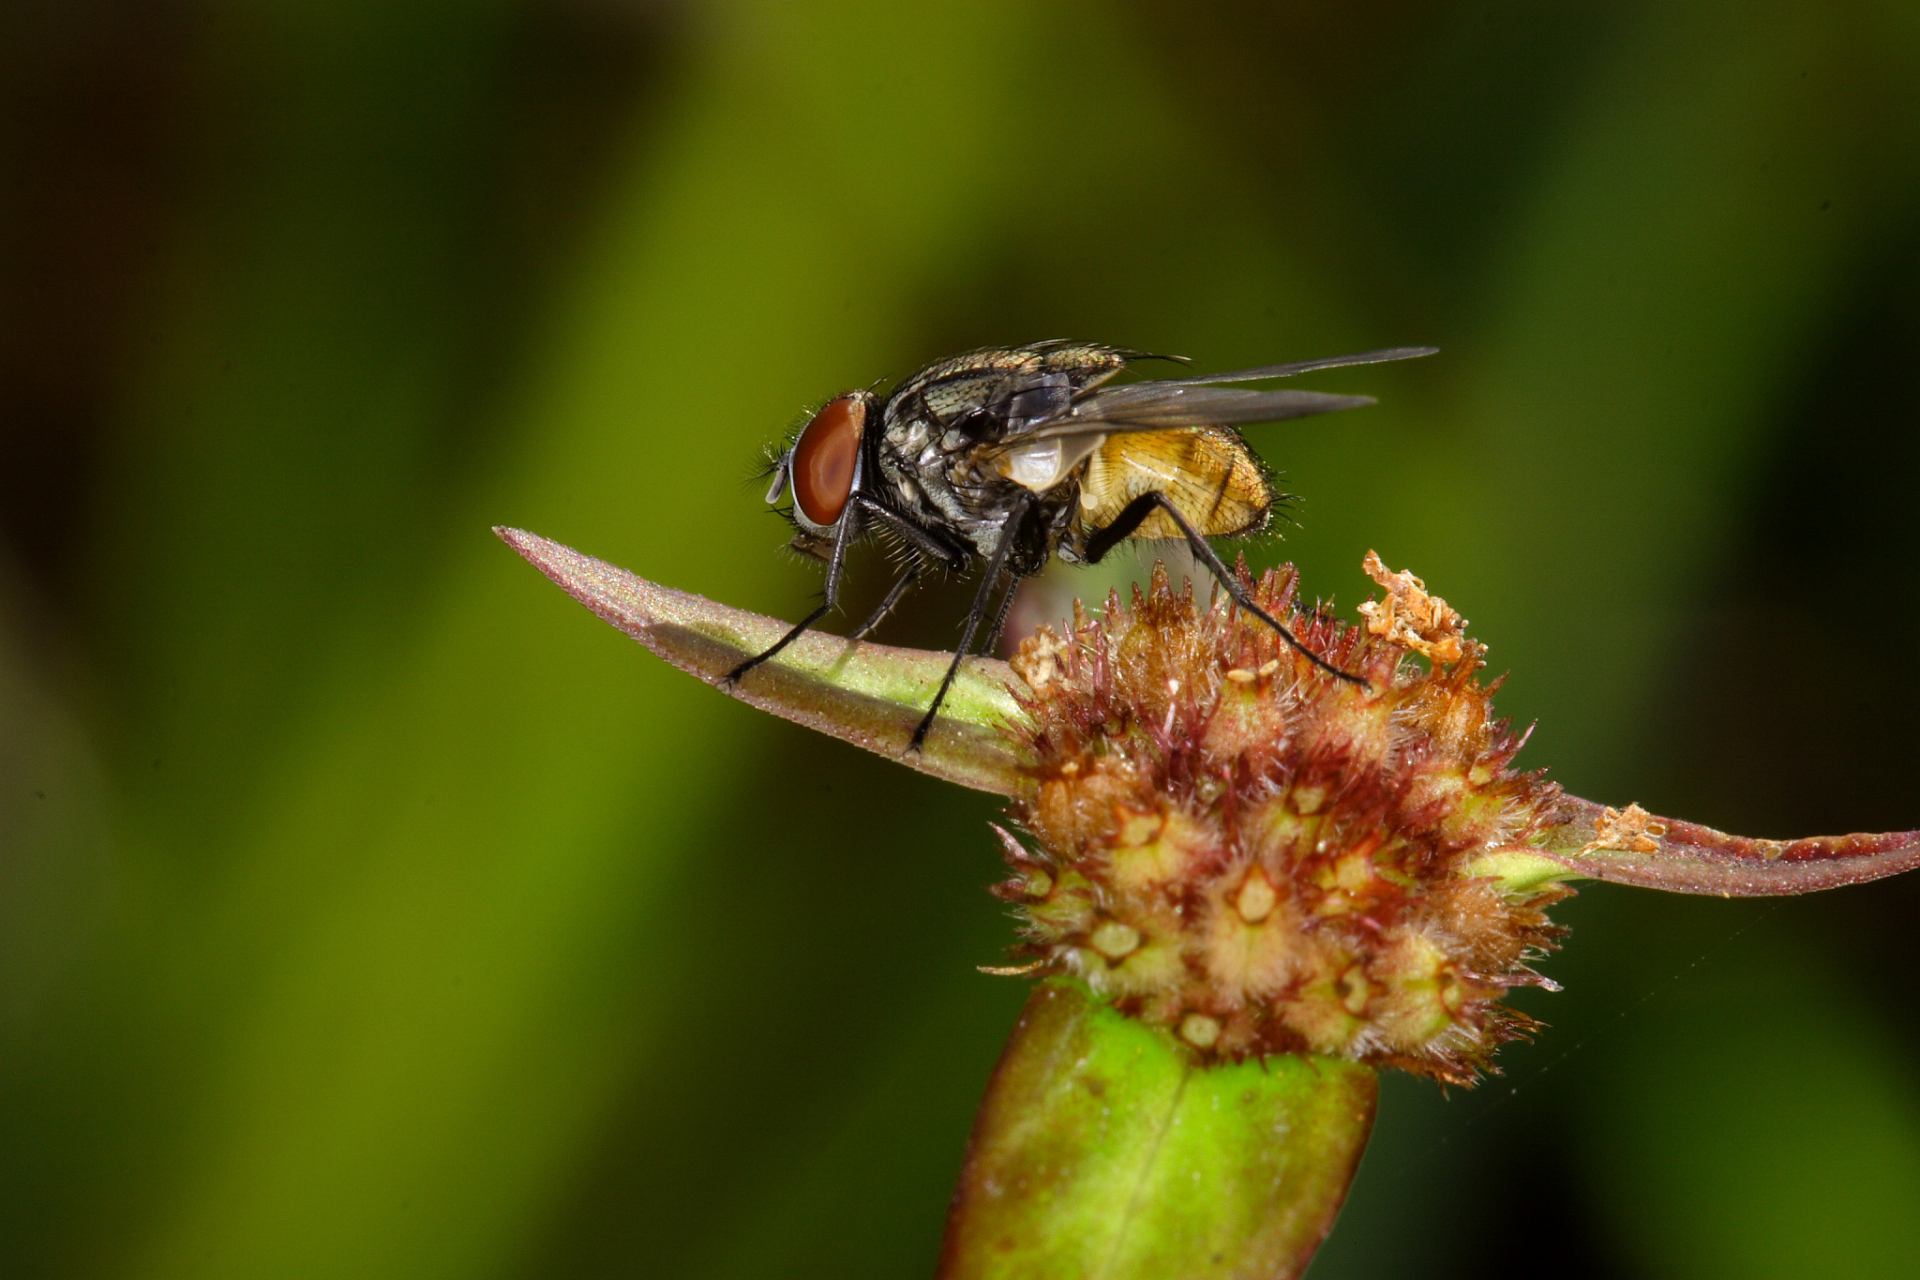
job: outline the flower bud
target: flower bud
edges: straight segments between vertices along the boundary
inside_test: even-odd
[[[1125,605],[1114,595],[1097,621],[1081,615],[1064,638],[1044,628],[1011,664],[1026,684],[1021,744],[1033,783],[1011,810],[1033,840],[1032,852],[1012,844],[1025,946],[1038,971],[1073,974],[1124,1012],[1172,1032],[1199,1053],[1230,1059],[1310,1051],[1466,1083],[1486,1067],[1492,1048],[1534,1025],[1497,1002],[1510,986],[1543,982],[1527,965],[1557,937],[1542,908],[1571,891],[1554,883],[1510,891],[1468,868],[1491,855],[1520,850],[1553,816],[1559,789],[1508,765],[1522,741],[1490,712],[1489,690],[1477,678],[1482,648],[1464,636],[1464,622],[1409,575],[1391,575],[1369,558],[1390,597],[1369,610],[1364,631],[1296,609],[1291,570],[1266,574],[1255,597],[1317,654],[1368,683],[1343,682],[1305,660],[1264,624],[1222,600],[1206,610],[1171,590],[1163,569]]]

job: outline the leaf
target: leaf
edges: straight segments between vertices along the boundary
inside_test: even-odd
[[[860,642],[811,631],[738,682],[730,685],[723,677],[743,660],[764,651],[788,631],[790,624],[658,585],[548,539],[515,529],[495,528],[496,534],[588,609],[672,665],[753,706],[875,752],[945,780],[1004,795],[1020,794],[1030,786],[1003,726],[1024,715],[1008,688],[1014,676],[1005,662],[978,657],[963,664],[922,750],[910,753],[906,748],[953,655]]]
[[[1776,841],[1731,835],[1701,825],[1648,815],[1631,805],[1624,813],[1574,797],[1562,800],[1558,822],[1535,841],[1540,856],[1581,876],[1673,892],[1734,897],[1790,895],[1864,883],[1920,867],[1920,832],[1841,835]]]

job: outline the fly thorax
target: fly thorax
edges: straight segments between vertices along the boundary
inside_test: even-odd
[[[967,510],[944,477],[944,458],[923,428],[916,425],[911,432],[901,432],[897,438],[883,442],[879,456],[880,468],[896,501],[907,510],[924,518],[938,518],[950,524],[959,524],[967,517]],[[918,443],[910,449],[905,447],[916,438]]]

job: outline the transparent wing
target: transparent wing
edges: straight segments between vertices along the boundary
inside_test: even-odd
[[[1438,348],[1412,346],[1179,379],[1154,380],[1114,387],[1095,384],[1076,391],[1045,378],[1009,402],[1004,433],[997,440],[983,442],[984,454],[1008,474],[1035,472],[1028,485],[1042,491],[1110,437],[1138,433],[1232,427],[1317,415],[1374,404],[1373,398],[1293,390],[1261,391],[1214,385],[1286,377],[1309,371],[1419,357],[1435,353]]]
[[[1428,356],[1439,352],[1437,347],[1402,347],[1205,375],[1198,375],[1180,379],[1156,380],[1155,385],[1170,387],[1181,386],[1202,386],[1283,378],[1320,370],[1403,360]]]
[[[1069,403],[1051,406],[1048,413],[1035,416],[1022,438],[1027,440],[1212,426],[1236,426],[1281,421],[1375,404],[1373,398],[1293,390],[1259,391],[1218,385],[1281,378],[1312,371],[1421,357],[1436,353],[1437,347],[1405,347],[1176,379],[1154,380],[1120,386],[1096,386],[1078,393]]]
[[[1100,390],[1053,417],[1036,424],[1020,438],[1027,441],[1064,437],[1275,422],[1375,404],[1373,398],[1302,391],[1262,391],[1160,382],[1147,382]]]

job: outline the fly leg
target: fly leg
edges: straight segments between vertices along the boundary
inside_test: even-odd
[[[1010,575],[1000,606],[995,616],[994,622],[981,648],[982,654],[991,654],[998,646],[1007,623],[1021,578]]]
[[[884,504],[866,495],[856,494],[853,500],[861,510],[885,525],[921,557],[894,586],[877,610],[859,627],[849,634],[849,639],[862,640],[883,621],[931,562],[939,563],[956,572],[964,570],[971,557],[969,552],[955,545],[949,540],[903,517]]]
[[[760,653],[744,661],[728,672],[722,679],[722,686],[730,686],[736,683],[752,670],[775,656],[802,634],[813,627],[816,623],[835,607],[835,601],[829,598],[788,631],[782,638]]]
[[[823,602],[770,647],[736,666],[723,677],[720,683],[724,687],[733,685],[753,669],[775,656],[837,606],[846,553],[855,536],[858,522],[854,512],[848,512],[839,524],[828,563]]]
[[[1284,625],[1259,606],[1206,540],[1165,494],[1156,491],[1139,495],[1111,523],[1088,538],[1083,556],[1090,563],[1096,563],[1120,542],[1130,536],[1155,509],[1163,510],[1182,532],[1198,558],[1206,565],[1236,604],[1271,627],[1287,644],[1326,672],[1342,680],[1364,687],[1369,685],[1365,678],[1340,670],[1303,646]]]
[[[916,563],[910,567],[894,585],[876,610],[858,627],[848,634],[848,640],[862,640],[878,627],[917,580],[922,568]]]
[[[1031,504],[1031,497],[1024,490],[1015,500],[1001,528],[999,543],[988,563],[974,602],[966,621],[961,641],[928,710],[911,737],[907,750],[912,753],[920,749],[955,678],[961,664],[967,656],[980,623],[987,613],[994,589],[1003,573],[1014,543]]]
[[[884,524],[928,561],[938,562],[955,572],[963,572],[975,554],[970,549],[956,545],[950,538],[942,536],[904,517],[881,502],[865,494],[855,494],[851,500],[863,513]]]

